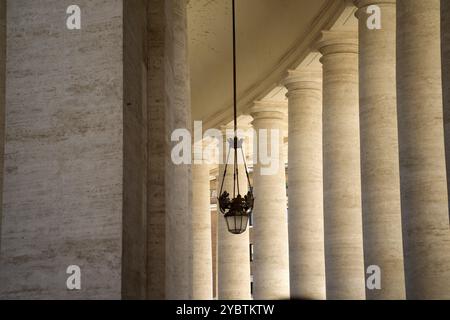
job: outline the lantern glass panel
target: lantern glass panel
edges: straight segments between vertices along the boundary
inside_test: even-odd
[[[239,212],[231,212],[227,214],[225,218],[227,223],[227,227],[229,231],[230,232],[234,234],[240,234],[244,233],[247,227],[248,221],[248,215],[244,213],[245,214],[243,214]]]

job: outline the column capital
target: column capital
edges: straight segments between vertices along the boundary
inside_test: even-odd
[[[284,101],[264,100],[255,101],[253,106],[249,110],[252,117],[253,117],[254,121],[266,119],[283,121],[283,122],[287,120],[288,107],[288,103]]]
[[[322,31],[321,37],[317,44],[317,48],[320,52],[324,56],[331,54],[342,53],[351,53],[358,54],[358,33],[351,31]]]
[[[308,90],[321,91],[322,89],[322,70],[316,69],[303,69],[299,70],[288,70],[287,74],[282,83],[288,90],[287,97],[291,96],[293,94],[298,91]]]

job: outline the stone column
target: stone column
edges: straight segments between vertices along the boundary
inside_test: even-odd
[[[205,164],[195,164],[192,166],[193,172],[193,178],[192,224],[191,230],[192,234],[192,299],[197,300],[210,300],[213,298],[212,285],[212,248],[210,190],[209,166]]]
[[[283,138],[287,123],[287,105],[284,103],[268,101],[261,101],[255,103],[250,112],[254,119],[253,126],[257,135],[258,159],[254,166],[253,180],[254,179],[255,204],[253,217],[254,253],[253,267],[254,287],[254,296],[255,300],[268,299],[288,299],[290,295],[289,282],[289,260],[286,187],[285,164],[283,153]],[[260,157],[267,150],[269,162]]]
[[[289,108],[289,165],[288,169],[289,183],[288,191],[289,199],[289,246],[290,268],[290,289],[292,298],[324,300],[326,296],[325,283],[325,275],[323,209],[323,186],[322,137],[322,70],[313,70],[290,71],[284,83],[288,90]]]
[[[66,29],[64,18],[68,3],[59,0],[42,1],[7,1],[7,46],[8,54],[7,65],[8,77],[6,85],[6,139],[3,194],[2,245],[0,264],[0,299],[32,300],[37,299],[122,299],[122,279],[129,276],[128,271],[122,269],[129,252],[138,246],[130,243],[121,235],[128,231],[127,224],[123,221],[125,189],[129,188],[123,178],[125,163],[124,136],[129,133],[125,128],[129,124],[124,117],[125,95],[124,54],[129,48],[123,41],[125,35],[123,1],[83,1],[82,31]],[[77,265],[81,270],[81,291],[69,291],[66,286],[68,266]],[[141,101],[136,97],[132,110],[141,107]],[[139,238],[142,230],[134,230]],[[136,277],[140,277],[140,270],[135,270]],[[92,46],[100,40],[102,46]]]
[[[397,0],[397,81],[401,190],[402,204],[403,233],[405,257],[406,294],[408,299],[450,299],[450,236],[444,140],[440,34],[440,0]]]
[[[0,260],[0,297],[7,299],[165,299],[187,299],[189,288],[189,230],[191,203],[190,166],[175,166],[170,159],[170,135],[174,129],[190,126],[190,104],[187,56],[186,0],[121,1],[82,0],[82,30],[67,30],[64,16],[69,3],[57,0],[46,0],[44,5],[55,10],[43,10],[42,3],[35,1],[7,1],[8,28],[7,32],[8,72],[6,95],[6,136],[2,230],[2,256]],[[71,291],[66,289],[66,268],[74,264],[81,268],[82,291]],[[4,1],[0,1],[0,18],[4,15]]]
[[[218,239],[218,220],[219,216],[217,208],[212,208],[211,213],[211,220],[212,252],[212,256],[213,288],[213,297],[215,300],[218,296]],[[213,182],[216,189],[217,186],[217,179]],[[215,200],[215,201],[217,205],[217,200]]]
[[[183,300],[188,298],[191,292],[190,264],[191,242],[190,225],[192,193],[191,169],[189,164],[175,165],[171,159],[172,148],[174,144],[170,142],[171,134],[178,128],[191,128],[190,95],[187,38],[187,0],[149,0],[148,5],[148,122],[148,147],[149,151],[148,172],[147,247],[147,299],[156,299]]]
[[[441,30],[442,52],[442,69],[443,83],[444,105],[444,118],[446,147],[447,169],[447,182],[448,194],[450,194],[450,123],[450,1],[446,0],[441,0]]]
[[[396,0],[359,0],[355,2],[358,7],[357,16],[359,20],[359,57],[360,115],[362,202],[365,268],[373,265],[379,266],[381,270],[381,289],[371,290],[366,288],[367,299],[405,299],[402,235],[399,168],[398,162],[397,102],[396,97]],[[379,7],[381,11],[381,29],[368,29],[367,24],[370,14],[366,11],[371,4]]]
[[[4,163],[4,150],[5,128],[5,87],[6,65],[6,0],[1,0],[0,3],[0,70],[0,168],[3,168]],[[3,169],[0,172],[0,253],[1,251],[1,232],[2,220],[3,188]]]
[[[250,265],[249,242],[249,230],[240,235],[236,235],[232,234],[228,231],[225,219],[218,208],[219,215],[218,220],[218,298],[221,300],[247,300],[251,298],[250,285]],[[225,178],[224,189],[232,195],[233,183],[233,163],[228,166],[227,174]],[[247,192],[248,184],[246,178],[244,166],[240,164],[239,169],[239,174],[240,190],[245,190],[245,195]],[[225,165],[221,164],[219,168],[218,193],[220,192],[220,186],[222,182],[224,169]],[[224,133],[224,150],[228,151],[228,144]],[[229,138],[233,138],[232,129],[229,133]],[[230,159],[234,159],[231,155]]]
[[[359,118],[358,71],[358,44],[356,34],[349,32],[324,32],[319,45],[320,51],[323,55],[321,61],[323,65],[323,154],[325,247],[327,299],[365,299],[365,280],[363,254],[361,200],[360,157]]]

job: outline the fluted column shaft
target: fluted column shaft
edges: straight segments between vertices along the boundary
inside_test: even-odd
[[[323,56],[321,60],[323,64],[323,161],[324,191],[324,219],[327,299],[365,299],[365,283],[362,232],[360,167],[359,112],[358,77],[358,47],[356,34],[344,32],[324,32],[322,41],[318,45]]]
[[[405,295],[402,236],[398,147],[397,112],[396,89],[396,0],[361,0],[356,2],[359,9],[356,14],[359,19],[359,68],[361,146],[362,202],[364,246],[365,265],[366,269],[373,264],[381,268],[381,289],[366,289],[367,299],[404,299]],[[367,26],[368,15],[367,8],[371,5],[377,5],[381,10],[381,29],[370,30]]]
[[[440,0],[397,0],[397,77],[399,141],[403,231],[405,256],[405,268],[407,299],[450,299],[450,236],[444,140],[443,107],[441,73],[440,20]]]
[[[249,241],[249,230],[240,235],[231,234],[228,230],[225,218],[219,212],[218,223],[218,298],[221,300],[247,300],[251,298],[250,285],[250,264]],[[228,191],[232,196],[233,190],[233,162],[228,167],[223,190]],[[248,185],[244,166],[239,164],[239,185],[241,193],[244,189],[247,194]],[[222,182],[225,165],[220,165],[219,169],[218,192],[220,192],[220,186]],[[228,144],[224,135],[225,146],[224,150],[228,150]],[[230,160],[234,159],[231,155]]]
[[[257,135],[258,149],[266,147],[261,144],[267,143],[267,149],[272,161],[270,165],[263,164],[260,157],[254,167],[253,177],[254,181],[255,203],[253,218],[254,257],[253,264],[254,290],[254,298],[258,300],[263,299],[288,299],[290,295],[289,282],[289,271],[287,209],[285,166],[283,154],[283,138],[287,123],[287,104],[276,102],[259,101],[250,110],[253,119],[253,125]],[[264,172],[264,168],[268,170],[270,166],[274,169]]]
[[[210,195],[209,165],[203,164],[195,164],[192,166],[193,174],[193,180],[192,226],[192,299],[197,300],[210,300],[213,298],[212,285],[212,245]]]
[[[289,110],[289,165],[288,169],[289,177],[289,246],[290,268],[290,289],[292,298],[326,300],[323,213],[323,174],[322,151],[322,70],[303,70],[301,71],[290,71],[284,83],[288,90]]]

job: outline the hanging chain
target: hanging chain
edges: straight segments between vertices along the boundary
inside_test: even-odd
[[[237,194],[240,194],[239,180],[238,157],[238,147],[237,124],[237,79],[236,46],[236,13],[235,0],[232,0],[232,19],[233,33],[232,31],[233,37],[233,94],[234,116],[234,184],[233,197],[236,197],[236,187],[237,189]]]

